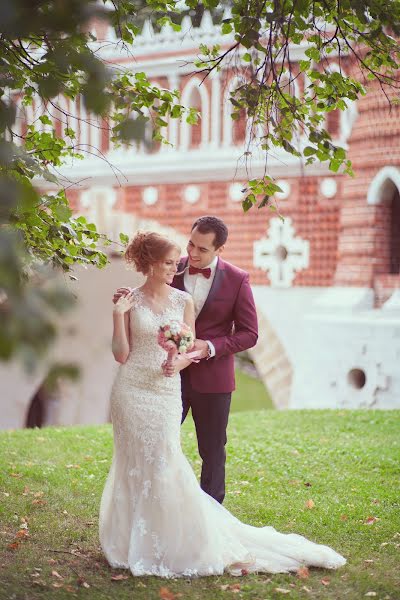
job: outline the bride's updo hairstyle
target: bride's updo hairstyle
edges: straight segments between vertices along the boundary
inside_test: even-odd
[[[133,265],[137,271],[146,275],[148,274],[152,265],[163,260],[169,252],[175,249],[180,253],[181,249],[175,242],[163,235],[156,232],[145,232],[139,231],[130,242],[125,252],[125,259],[128,265]]]

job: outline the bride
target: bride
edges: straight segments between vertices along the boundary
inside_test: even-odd
[[[347,561],[328,546],[316,544],[297,534],[281,534],[270,526],[258,528],[242,523],[201,489],[180,445],[180,427],[182,412],[179,371],[190,365],[190,359],[180,355],[175,359],[173,377],[165,377],[161,367],[167,352],[158,345],[157,336],[160,324],[171,319],[186,323],[195,331],[194,305],[190,294],[169,287],[178,268],[180,249],[174,242],[155,232],[137,234],[126,249],[126,260],[147,277],[144,284],[118,300],[113,311],[114,328],[112,346],[115,359],[121,363],[111,393],[111,413],[114,435],[114,455],[101,500],[99,525],[101,546],[110,566],[129,569],[134,576],[152,575],[166,577],[218,575],[225,571],[235,575],[251,572],[282,572],[295,571],[304,565],[336,569]]]

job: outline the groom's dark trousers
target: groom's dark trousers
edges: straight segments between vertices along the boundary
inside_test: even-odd
[[[183,408],[182,423],[186,417],[190,407],[195,425],[199,452],[202,462],[201,478],[200,483],[203,490],[219,502],[223,502],[225,495],[225,468],[226,456],[225,447],[227,440],[226,430],[228,421],[231,399],[231,393],[204,393],[194,390],[191,386],[189,377],[182,373],[182,398]]]
[[[211,341],[215,349],[215,356],[208,360],[202,359],[198,364],[192,364],[181,372],[182,382],[183,421],[191,407],[197,435],[199,452],[203,462],[201,478],[201,486],[204,491],[222,503],[225,493],[225,455],[226,433],[232,391],[235,389],[234,364],[234,354],[252,347],[256,344],[258,333],[257,316],[252,292],[249,283],[249,277],[246,272],[219,258],[214,278],[209,294],[196,320],[196,338]],[[176,275],[172,284],[175,288],[185,290],[183,272],[188,262],[187,258],[182,260],[179,266],[180,275]]]

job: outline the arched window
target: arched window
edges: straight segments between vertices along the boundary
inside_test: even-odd
[[[16,113],[15,120],[11,128],[13,133],[15,134],[13,141],[18,145],[22,144],[22,141],[20,137],[26,134],[26,119],[27,121],[26,112],[26,108],[22,104],[22,96],[16,95],[10,96],[10,102],[12,102],[15,108]]]
[[[196,90],[192,90],[190,101],[190,106],[195,108],[199,111],[200,115],[198,122],[190,127],[189,134],[189,148],[194,149],[200,147],[202,142],[202,118],[201,120],[202,113],[201,98],[199,92]]]
[[[327,113],[325,121],[325,126],[327,130],[333,139],[336,139],[340,137],[341,125],[340,120],[341,122],[341,111],[337,109]]]
[[[376,226],[377,230],[376,247],[377,256],[382,262],[382,267],[381,272],[391,275],[400,275],[400,169],[396,167],[385,167],[379,171],[371,183],[368,192],[367,202],[371,205],[375,205],[379,204],[379,210],[376,216],[377,222]]]
[[[391,274],[400,274],[400,196],[399,189],[395,186],[393,186],[391,202],[390,217],[389,255],[390,259],[389,269]]]
[[[32,397],[26,414],[25,427],[30,428],[41,427],[56,422],[56,417],[58,410],[60,398],[60,390],[59,385],[56,381],[52,381],[49,377],[46,377],[37,389]]]
[[[185,106],[190,106],[196,108],[200,113],[200,117],[197,124],[191,126],[183,121],[181,125],[181,148],[186,149],[196,149],[206,145],[209,141],[209,126],[210,102],[208,92],[205,84],[201,85],[201,80],[197,78],[192,78],[185,87],[182,93],[182,98],[181,103]]]
[[[242,109],[238,119],[232,119],[233,105],[230,99],[238,87],[244,83],[243,78],[238,77],[234,77],[229,83],[224,95],[223,110],[223,141],[224,145],[228,146],[232,144],[237,145],[242,144],[245,142],[247,130],[247,115],[245,109]]]
[[[324,126],[331,136],[334,141],[340,144],[345,144],[350,136],[354,121],[357,115],[356,103],[349,100],[346,101],[348,107],[345,111],[336,109],[327,113],[326,114]],[[336,63],[330,63],[328,67],[325,67],[325,70],[330,73],[339,73],[346,78],[346,74],[340,66]]]
[[[88,149],[91,143],[90,134],[90,126],[89,117],[84,103],[84,99],[82,95],[80,95],[77,100],[78,107],[79,121],[78,131],[79,133],[79,143],[84,149]]]
[[[160,142],[153,140],[153,128],[150,110],[146,107],[142,109],[143,115],[149,119],[144,123],[143,139],[139,141],[139,147],[140,151],[147,153],[155,153],[166,147]],[[163,128],[162,134],[165,136],[167,131]]]
[[[44,386],[40,386],[33,396],[30,403],[27,414],[25,426],[28,428],[42,427],[45,423],[46,401],[47,400]]]
[[[240,111],[238,119],[233,120],[233,124],[232,139],[234,145],[239,145],[244,143],[246,137],[247,117],[247,112],[243,107]]]

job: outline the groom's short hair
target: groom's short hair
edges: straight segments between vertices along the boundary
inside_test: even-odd
[[[204,234],[209,233],[214,233],[215,237],[213,243],[216,250],[226,243],[228,236],[228,229],[226,225],[222,220],[217,217],[206,215],[208,216],[203,216],[197,219],[192,226],[191,232],[196,228],[199,232]]]

